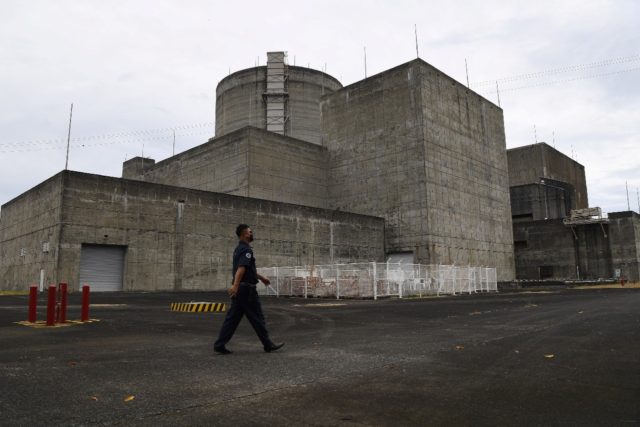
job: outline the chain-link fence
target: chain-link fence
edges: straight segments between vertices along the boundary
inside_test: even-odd
[[[479,267],[464,267],[449,265],[433,265],[394,263],[375,263],[338,264],[296,267],[280,267],[260,268],[259,273],[270,278],[272,286],[259,288],[260,292],[265,295],[333,298],[357,298],[406,297],[447,294],[452,295],[466,293],[497,291],[497,276],[495,268]]]

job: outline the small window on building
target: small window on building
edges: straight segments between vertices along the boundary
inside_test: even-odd
[[[552,278],[554,275],[553,266],[541,266],[540,265],[539,270],[540,279],[545,279]]]

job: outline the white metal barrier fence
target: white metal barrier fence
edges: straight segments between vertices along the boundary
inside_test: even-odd
[[[466,293],[497,291],[497,276],[495,268],[395,263],[373,263],[337,264],[315,266],[259,268],[259,273],[270,278],[271,287],[258,287],[260,294],[282,296],[341,298],[356,298],[403,297],[446,294],[451,295]]]

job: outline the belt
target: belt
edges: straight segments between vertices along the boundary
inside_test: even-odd
[[[245,282],[240,282],[240,286],[244,286],[251,287],[255,288],[257,284]]]

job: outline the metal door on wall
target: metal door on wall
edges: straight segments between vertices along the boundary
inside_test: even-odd
[[[100,245],[87,245],[83,244],[81,249],[80,266],[80,285],[88,284],[93,292],[106,292],[121,291],[123,288],[124,263],[126,248],[122,246]]]

